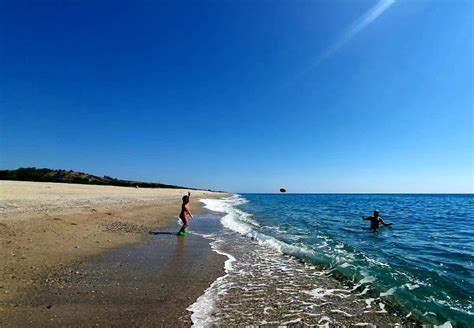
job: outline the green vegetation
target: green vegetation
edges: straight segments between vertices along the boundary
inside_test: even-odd
[[[30,168],[21,168],[14,170],[0,170],[0,180],[32,181],[41,182],[50,182],[69,183],[82,184],[107,185],[129,187],[152,188],[175,188],[196,189],[194,188],[188,188],[172,185],[157,183],[151,183],[138,181],[122,180],[113,178],[108,176],[100,177],[85,173],[68,170],[55,170],[44,168],[39,169],[39,168],[32,167]]]

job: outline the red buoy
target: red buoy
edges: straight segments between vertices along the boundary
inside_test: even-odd
[[[286,189],[284,188],[280,188],[280,192],[285,193],[286,191]]]

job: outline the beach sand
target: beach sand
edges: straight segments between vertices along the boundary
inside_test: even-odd
[[[187,190],[171,189],[141,189],[122,187],[29,182],[0,181],[0,319],[0,326],[35,325],[131,325],[183,325],[190,323],[186,308],[221,274],[225,258],[212,252],[207,241],[197,236],[189,236],[184,239],[165,233],[150,235],[149,231],[159,229],[172,233],[178,228],[176,221],[180,210],[181,198]],[[192,191],[192,212],[200,214],[199,198],[223,197],[227,194],[202,191]]]

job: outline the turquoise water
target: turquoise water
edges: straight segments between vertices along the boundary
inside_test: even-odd
[[[240,233],[255,236],[262,240],[270,241],[282,252],[324,269],[332,269],[333,276],[356,284],[364,279],[371,282],[371,287],[388,296],[397,304],[412,313],[412,317],[434,324],[441,324],[448,321],[458,326],[473,326],[474,319],[474,195],[416,195],[286,194],[242,194],[246,201],[236,205],[245,214],[227,218],[227,226]],[[393,227],[382,227],[375,233],[368,230],[369,222],[361,220],[360,215],[371,216],[373,209],[378,209],[386,222],[393,222]]]

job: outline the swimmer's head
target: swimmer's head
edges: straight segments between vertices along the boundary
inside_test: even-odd
[[[185,196],[182,197],[183,203],[186,204],[189,202],[189,197],[185,195]]]
[[[374,217],[378,217],[379,215],[379,211],[378,210],[374,210],[374,214],[373,212]]]

